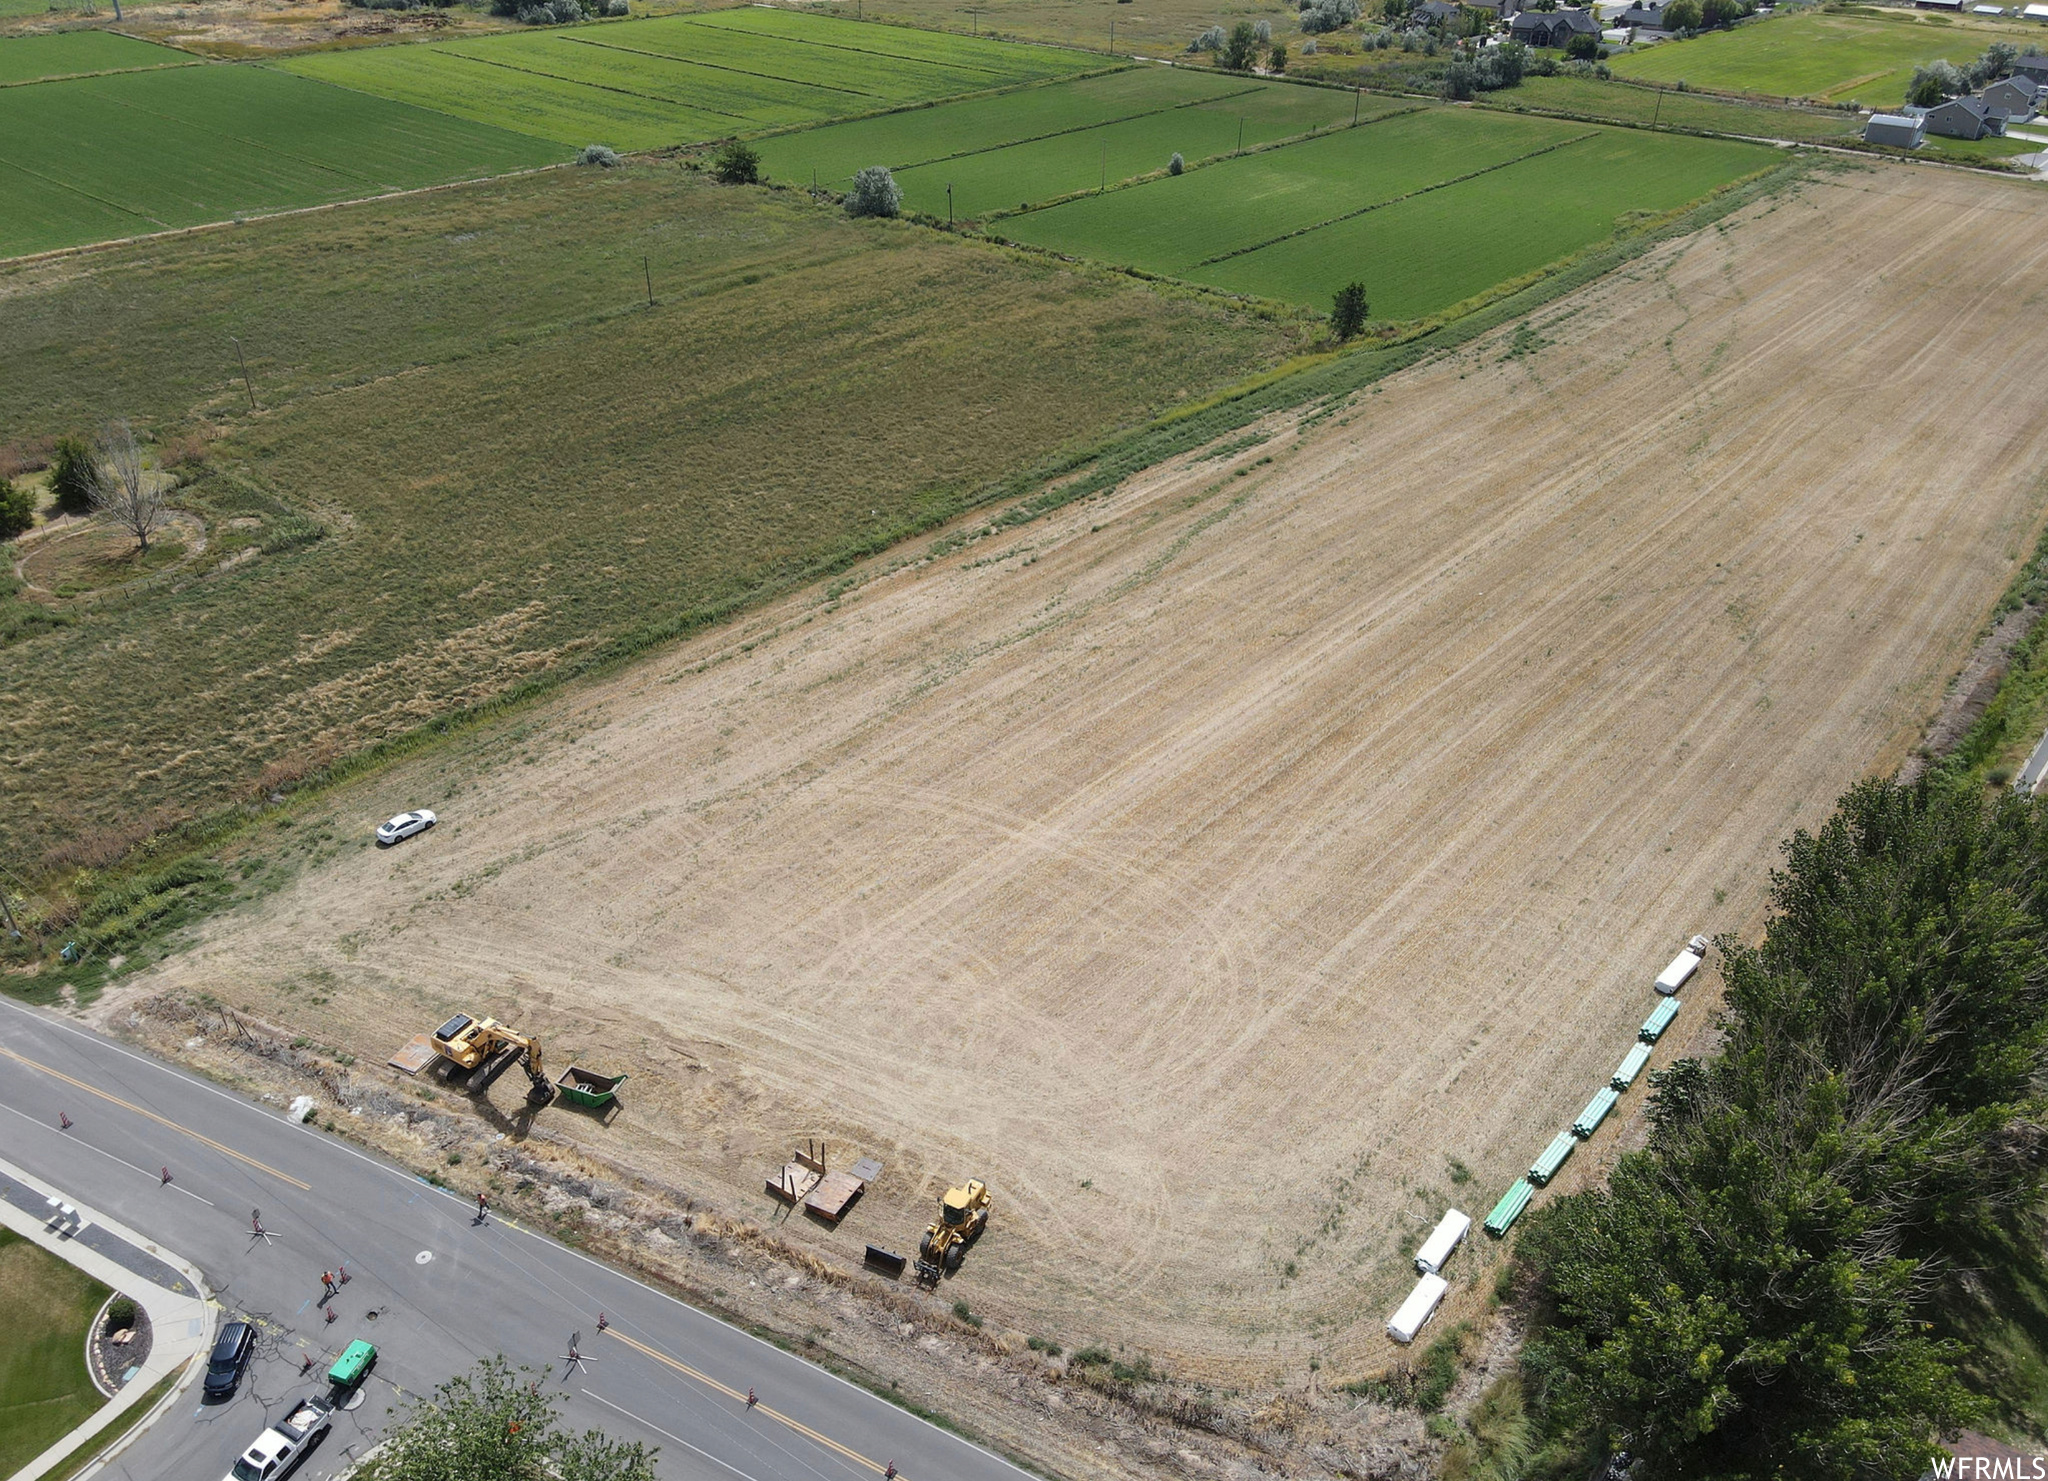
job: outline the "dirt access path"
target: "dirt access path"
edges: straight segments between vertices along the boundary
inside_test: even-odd
[[[1645,259],[1488,343],[1396,378],[1323,422],[1224,459],[1167,465],[1100,499],[873,579],[835,602],[815,592],[356,789],[336,814],[348,838],[405,804],[441,807],[442,828],[389,854],[357,847],[209,934],[150,981],[213,991],[376,1063],[450,1010],[490,1011],[547,1035],[551,1054],[632,1072],[631,1110],[608,1132],[555,1110],[549,1126],[758,1218],[773,1165],[805,1134],[888,1163],[886,1177],[836,1235],[794,1223],[790,1235],[852,1264],[865,1238],[908,1249],[944,1180],[985,1176],[998,1199],[993,1231],[947,1290],[1007,1325],[1073,1345],[1104,1340],[1223,1385],[1331,1380],[1377,1365],[1418,1234],[1452,1198],[1479,1214],[1621,1059],[1674,945],[1693,932],[1754,928],[1781,838],[1910,748],[2042,519],[2048,390],[2023,323],[2048,265],[2042,198],[2024,185],[1884,166],[1833,175]],[[1477,1240],[1455,1299],[1474,1303],[1491,1247]],[[1567,1185],[1596,1169],[1613,1129],[1575,1160]],[[1707,1001],[1695,993],[1679,1038],[1705,1028]]]

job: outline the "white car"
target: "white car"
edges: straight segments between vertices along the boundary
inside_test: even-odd
[[[428,810],[414,810],[393,817],[378,827],[376,834],[377,843],[381,847],[387,847],[434,827],[438,820],[435,813]]]

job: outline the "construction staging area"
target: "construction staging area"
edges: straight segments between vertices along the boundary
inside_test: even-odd
[[[773,1209],[762,1182],[814,1132],[886,1167],[836,1232],[792,1218],[788,1234],[857,1265],[863,1239],[910,1247],[950,1183],[985,1177],[1002,1211],[952,1289],[1009,1325],[1064,1342],[1120,1342],[1219,1383],[1299,1381],[1312,1357],[1339,1378],[1388,1359],[1387,1316],[1417,1279],[1411,1256],[1448,1204],[1485,1210],[1609,1076],[1654,1001],[1648,985],[1687,932],[1753,932],[1781,838],[1819,819],[1846,784],[1903,759],[2037,531],[2048,450],[2048,388],[2017,322],[2048,249],[2003,182],[1881,166],[1825,175],[1641,260],[1493,338],[1395,377],[1311,425],[1275,420],[1264,443],[1155,468],[1110,493],[926,561],[878,560],[842,595],[811,592],[545,705],[507,729],[465,737],[323,802],[346,826],[422,800],[446,821],[404,851],[351,853],[207,930],[145,985],[211,991],[382,1063],[396,1025],[487,1013],[634,1080],[631,1106],[589,1144],[737,1212]],[[1634,1094],[1558,1178],[1576,1187],[1639,1128]],[[1653,1064],[1701,1041],[1717,980],[1706,971]],[[1453,1265],[1452,1313],[1497,1246],[1475,1239]]]

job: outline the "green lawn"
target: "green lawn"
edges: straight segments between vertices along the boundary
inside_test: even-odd
[[[200,810],[247,794],[267,766],[340,754],[579,663],[614,644],[773,587],[841,552],[875,546],[1030,466],[1276,363],[1298,344],[1291,328],[1112,275],[999,252],[899,223],[857,222],[800,194],[719,187],[676,164],[553,171],[0,269],[0,342],[8,345],[0,443],[89,427],[116,411],[165,436],[214,420],[227,432],[178,503],[207,519],[210,545],[197,563],[55,611],[62,626],[0,648],[0,853],[31,862],[54,844],[164,808]],[[230,335],[242,339],[263,413],[243,412]],[[20,602],[0,597],[0,635],[25,632]],[[642,255],[650,260],[658,306],[644,302]]]
[[[1616,75],[1635,80],[1777,97],[1856,101],[1871,107],[1902,103],[1913,68],[1942,57],[1960,65],[1976,57],[1995,39],[2022,46],[2044,42],[2042,29],[1904,12],[1839,14],[1800,11],[1653,47],[1614,58],[1610,64]]]
[[[927,101],[1073,75],[1111,65],[1105,58],[781,11],[751,8],[438,43],[311,53],[283,64],[296,73],[570,145],[598,142],[634,150],[715,139],[765,129],[871,113]]]
[[[533,139],[259,67],[212,64],[0,88],[0,256],[343,199],[563,160],[567,152]]]
[[[1425,316],[1606,238],[1626,213],[1668,211],[1705,195],[1717,186],[1775,163],[1776,153],[1765,146],[1603,129],[1557,150],[1485,176],[1423,194],[1219,264],[1191,270],[1185,275],[1224,288],[1322,307],[1349,280],[1365,282],[1374,317],[1402,320]]]
[[[68,1264],[7,1229],[0,1229],[0,1332],[7,1334],[0,1346],[0,1475],[12,1475],[105,1403],[92,1381],[84,1359],[84,1339],[93,1317],[112,1292]]]
[[[196,59],[178,51],[107,31],[85,30],[0,38],[0,86],[89,73],[193,64]]]
[[[945,215],[950,183],[956,216],[968,218],[1042,201],[1164,169],[1176,151],[1191,165],[1208,158],[1351,123],[1358,101],[1349,93],[1174,69],[1141,69],[775,136],[760,145],[770,178],[842,189],[857,169],[878,163],[892,167],[910,208]],[[1410,105],[1384,98],[1371,100],[1360,115],[1366,120]]]
[[[1226,160],[1175,178],[1162,179],[1011,218],[1000,223],[1001,234],[1024,242],[1176,276],[1202,277],[1198,265],[1467,174],[1498,166],[1596,131],[1590,125],[1453,108],[1431,108],[1336,132],[1277,150]]]

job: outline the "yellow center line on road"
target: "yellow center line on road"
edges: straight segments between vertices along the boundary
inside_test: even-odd
[[[885,1466],[855,1451],[764,1403],[756,1402],[756,1410],[841,1456],[878,1474],[885,1473]],[[634,1349],[684,1375],[726,1396],[743,1403],[746,1395],[677,1360],[622,1333],[615,1328],[606,1328],[604,1334],[618,1339]],[[896,1474],[900,1479],[903,1474],[900,1470]]]
[[[304,1191],[311,1191],[310,1185],[183,1125],[98,1088],[41,1064],[4,1047],[0,1047],[0,1055],[72,1086],[82,1091],[154,1121],[165,1127],[188,1136],[220,1153]]]

